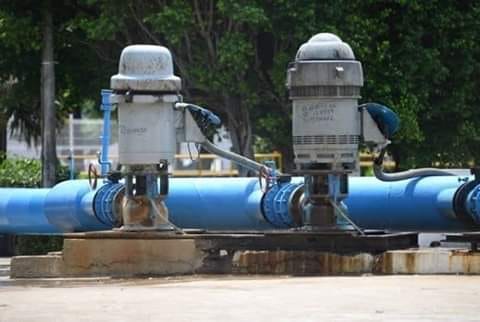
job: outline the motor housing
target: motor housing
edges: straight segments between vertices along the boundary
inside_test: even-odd
[[[321,164],[324,169],[334,170],[353,169],[357,160],[358,146],[360,138],[360,116],[357,109],[360,90],[363,85],[363,73],[361,63],[355,59],[352,49],[337,36],[329,33],[321,33],[312,37],[299,48],[295,60],[287,71],[287,86],[293,106],[293,146],[297,168],[310,164]]]

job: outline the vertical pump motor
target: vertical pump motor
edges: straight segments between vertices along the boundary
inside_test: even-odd
[[[345,198],[348,191],[347,174],[355,169],[358,156],[358,147],[361,134],[361,124],[357,101],[360,97],[360,90],[363,85],[363,75],[361,63],[355,59],[352,49],[337,36],[329,33],[321,33],[314,36],[299,48],[295,60],[289,67],[287,77],[287,85],[293,105],[293,144],[297,174],[305,176],[305,195],[303,211],[303,222],[305,226],[313,228],[335,227],[338,212],[342,212],[341,200]]]
[[[174,158],[176,150],[175,104],[178,100],[181,87],[181,79],[173,74],[173,64],[171,55],[168,49],[160,46],[142,45],[134,45],[125,48],[122,52],[119,64],[119,73],[111,77],[111,88],[114,92],[110,100],[118,106],[119,150],[119,163],[122,167],[121,172],[126,179],[125,195],[122,204],[123,227],[128,230],[143,229],[150,227],[156,229],[164,227],[168,228],[168,213],[163,201],[168,191],[168,166]],[[160,186],[157,182],[160,177]]]

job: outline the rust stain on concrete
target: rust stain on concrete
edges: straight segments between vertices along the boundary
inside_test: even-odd
[[[379,255],[375,258],[375,262],[373,268],[373,273],[378,274],[390,274],[393,270],[393,258],[392,253],[386,252],[386,253]]]
[[[324,252],[306,251],[280,251],[240,251],[235,253],[232,264],[234,273],[263,274],[278,274],[301,275],[335,275],[368,273],[372,271],[374,258],[371,254],[342,255]]]
[[[412,252],[408,252],[404,254],[405,258],[406,273],[410,274],[414,274],[416,271],[416,254]]]

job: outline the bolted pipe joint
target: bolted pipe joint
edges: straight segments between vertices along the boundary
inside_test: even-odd
[[[70,232],[90,230],[103,230],[113,228],[108,223],[100,221],[95,214],[93,204],[96,193],[96,191],[92,190],[87,180],[70,180],[59,183],[52,188],[45,197],[43,206],[45,215],[49,223],[61,231],[66,232]]]
[[[120,183],[114,183],[108,182],[108,183],[100,187],[95,194],[93,206],[95,215],[99,221],[111,227],[119,227],[122,225],[121,202],[124,196],[125,192],[125,186]]]
[[[476,182],[477,184],[468,194],[465,202],[466,202],[465,206],[467,211],[469,214],[471,219],[476,225],[480,225],[480,183]]]
[[[298,218],[292,217],[292,206],[295,194],[301,184],[284,183],[280,183],[275,185],[269,190],[265,194],[262,201],[262,209],[265,220],[277,228],[292,228],[298,226]]]

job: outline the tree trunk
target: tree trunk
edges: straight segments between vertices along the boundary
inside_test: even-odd
[[[227,128],[230,134],[233,148],[233,152],[240,154],[251,159],[254,159],[252,136],[252,131],[248,109],[244,106],[242,104],[241,98],[237,95],[225,95],[224,99],[227,115]],[[253,172],[245,168],[239,166],[239,176],[247,176],[254,175]]]
[[[55,81],[54,58],[53,31],[52,5],[50,0],[45,0],[43,11],[43,46],[42,55],[41,78],[41,98],[42,120],[42,185],[45,187],[50,187],[54,185],[56,181],[56,166],[57,162],[56,149],[56,117],[54,101],[55,99]]]
[[[1,161],[6,157],[7,149],[7,138],[8,134],[7,131],[7,127],[8,121],[3,113],[0,116],[0,161]]]

